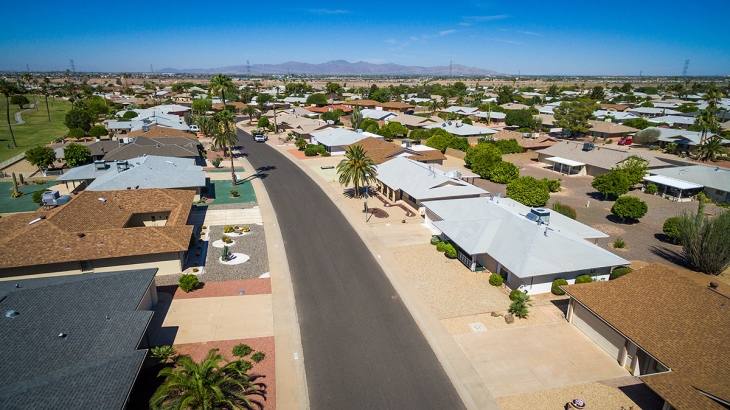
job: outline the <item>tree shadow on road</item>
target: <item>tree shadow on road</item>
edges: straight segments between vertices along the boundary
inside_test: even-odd
[[[674,250],[669,248],[665,246],[657,247],[659,246],[653,246],[649,248],[652,253],[676,265],[686,269],[694,271],[694,267],[689,264],[680,251]]]

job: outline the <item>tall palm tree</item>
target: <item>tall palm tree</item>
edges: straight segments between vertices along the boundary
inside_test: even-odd
[[[248,115],[249,117],[249,126],[252,122],[252,120],[253,116],[259,111],[256,108],[250,105],[247,105],[245,109],[241,112],[244,114]]]
[[[222,74],[218,74],[211,79],[209,86],[211,92],[216,93],[220,90],[223,104],[223,110],[226,110],[226,103],[225,94],[226,90],[233,89],[234,85],[230,77],[226,75]]]
[[[45,83],[41,85],[41,91],[45,98],[45,103],[47,110],[48,121],[51,121],[50,114],[50,112],[48,103],[48,99],[49,89],[48,87]]]
[[[225,155],[225,150],[228,149],[229,157],[231,162],[232,186],[236,186],[237,184],[234,167],[233,155],[232,150],[237,140],[235,124],[235,119],[232,113],[228,110],[224,110],[214,114],[214,120],[217,126],[216,131],[213,136],[213,141],[215,146],[223,148]]]
[[[722,155],[726,155],[728,152],[727,148],[723,145],[723,140],[719,137],[713,137],[706,140],[704,144],[699,147],[698,152],[698,159],[703,162],[709,161],[716,162],[718,156]]]
[[[347,150],[345,154],[345,158],[338,164],[336,169],[339,176],[339,184],[347,186],[351,183],[354,185],[354,197],[359,198],[359,191],[360,187],[374,181],[377,174],[377,167],[373,160],[365,154],[363,147],[360,145],[351,145]]]
[[[708,109],[715,109],[719,100],[723,97],[723,93],[712,83],[705,93],[704,98],[708,104]]]
[[[164,367],[157,376],[164,376],[165,380],[155,393],[150,400],[150,408],[155,409],[211,409],[246,409],[261,408],[262,404],[252,400],[249,396],[259,396],[265,399],[265,386],[260,382],[256,382],[257,376],[250,376],[246,373],[251,368],[250,364],[241,360],[233,361],[223,364],[224,359],[217,349],[211,349],[205,358],[200,363],[196,363],[190,356],[185,355],[181,356],[174,367]]]
[[[700,142],[700,145],[704,145],[705,141],[706,141],[708,132],[716,130],[718,123],[717,117],[712,109],[709,107],[704,110],[697,116],[695,120],[695,124],[701,127],[702,130]]]
[[[0,94],[4,95],[6,99],[6,108],[7,122],[10,135],[13,146],[16,148],[18,147],[11,125],[10,114],[10,110],[9,95],[17,93],[17,86],[11,82],[7,81],[6,79],[0,78]]]

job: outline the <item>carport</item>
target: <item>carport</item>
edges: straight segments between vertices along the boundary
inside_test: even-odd
[[[657,185],[661,194],[661,196],[672,199],[678,202],[690,201],[691,197],[695,195],[705,187],[702,185],[661,175],[652,175],[648,176],[645,176],[644,180],[648,183],[653,183]],[[684,199],[682,197],[684,192]]]
[[[552,166],[553,171],[559,171],[562,175],[565,166],[568,175],[573,174],[573,169],[578,167],[576,173],[580,173],[581,167],[585,166],[585,163],[580,162],[560,157],[550,157],[545,160],[553,162],[553,168]],[[561,164],[560,165],[559,169],[556,169],[557,164]]]

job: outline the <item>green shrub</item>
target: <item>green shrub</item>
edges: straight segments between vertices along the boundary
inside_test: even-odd
[[[196,275],[190,274],[185,274],[180,277],[179,282],[179,286],[183,291],[187,293],[197,288],[200,284]]]
[[[525,293],[519,290],[515,289],[516,290],[512,290],[509,295],[509,299],[513,301],[517,300],[517,299],[521,293],[522,294]]]
[[[437,246],[436,248],[438,252],[445,252],[446,247],[447,243],[443,242],[439,242],[436,246]]]
[[[250,230],[251,229],[247,226],[242,226],[241,229],[242,232],[249,232]]]
[[[611,139],[607,139],[609,140],[606,140],[605,144],[608,145],[613,144],[613,140]]]
[[[620,237],[617,237],[615,241],[614,242],[613,247],[616,249],[621,249],[626,248],[626,244],[624,240]]]
[[[652,195],[656,194],[658,192],[658,188],[656,184],[652,183],[651,183],[647,185],[645,189],[645,193]]]
[[[492,167],[489,173],[489,179],[493,182],[497,183],[506,184],[518,178],[519,176],[519,168],[510,162],[503,161],[499,162]]]
[[[33,193],[32,198],[33,202],[39,204],[42,202],[42,195],[46,190],[44,189],[40,189],[42,190],[38,190]]]
[[[321,156],[325,157],[329,157],[332,155],[329,152],[325,151],[321,153]]]
[[[559,192],[561,188],[562,183],[560,179],[555,179],[543,178],[541,181],[544,183],[546,188],[552,193]]]
[[[629,267],[618,267],[614,269],[613,270],[609,276],[609,280],[614,280],[634,271]]]
[[[231,238],[227,236],[223,236],[221,240],[225,243],[228,244],[232,243],[232,239]]]
[[[227,225],[225,227],[224,225],[223,232],[226,233],[232,233],[234,230],[233,226]]]
[[[552,209],[555,211],[570,218],[575,220],[577,217],[577,211],[572,207],[568,205],[565,205],[558,201],[557,201],[553,204]]]
[[[439,237],[437,236],[432,236],[430,243],[433,245],[438,245],[441,241]]]
[[[457,252],[455,248],[452,244],[447,244],[444,251],[447,258],[454,259],[457,257]]]
[[[196,267],[191,270],[195,273],[199,272],[199,268]]]
[[[551,289],[551,292],[556,295],[564,295],[565,293],[559,286],[569,285],[568,284],[567,280],[560,278],[558,278],[553,281]]]
[[[528,206],[544,206],[549,200],[551,194],[543,182],[530,176],[523,176],[511,181],[506,187],[506,196],[516,201]]]
[[[216,168],[218,168],[220,165],[222,161],[222,158],[218,157],[217,157],[212,160],[211,161],[212,165]]]
[[[319,150],[318,149],[314,147],[309,147],[311,148],[307,148],[304,150],[305,156],[309,157],[313,156],[317,156],[319,154]]]
[[[158,361],[159,363],[164,364],[174,361],[174,357],[178,354],[175,348],[169,345],[162,345],[164,346],[152,347],[151,352],[152,357]]]
[[[528,308],[531,304],[530,296],[524,293],[520,292],[516,294],[516,298],[510,305],[508,311],[519,318],[527,318],[529,314]]]
[[[679,236],[678,223],[679,225],[679,217],[670,217],[664,222],[663,227],[663,233],[674,242],[676,243],[676,241]]]
[[[232,349],[232,354],[235,356],[239,357],[243,357],[247,356],[253,352],[253,349],[249,346],[245,344],[237,344],[239,345],[235,345]]]
[[[648,207],[646,203],[637,197],[631,196],[621,196],[616,200],[611,209],[611,213],[623,220],[628,219],[637,220],[643,217],[648,212]]]
[[[503,279],[501,275],[494,273],[490,275],[489,280],[490,285],[495,286],[501,286],[503,283]]]
[[[204,230],[205,229],[206,229],[208,228],[204,225],[200,228]]]
[[[68,134],[68,138],[75,139],[79,139],[84,137],[85,136],[85,132],[83,129],[79,128],[74,128],[69,130]]]
[[[237,190],[230,190],[230,193],[232,197],[238,197],[239,195],[239,191]]]
[[[581,275],[576,278],[575,281],[576,284],[589,283],[593,282],[593,280],[590,275],[585,274],[587,275]]]

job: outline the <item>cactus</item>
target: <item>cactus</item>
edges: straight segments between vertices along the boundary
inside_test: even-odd
[[[363,118],[362,114],[357,105],[356,105],[350,117],[353,129],[358,129],[363,120]]]
[[[13,184],[13,188],[14,194],[18,195],[18,183],[17,178],[15,173],[13,171],[12,176]]]
[[[19,175],[19,184],[21,185],[25,185],[25,183],[24,178],[22,173],[20,174]]]
[[[221,259],[223,261],[227,261],[229,260],[231,255],[230,252],[229,247],[226,245],[225,245],[222,252]]]

